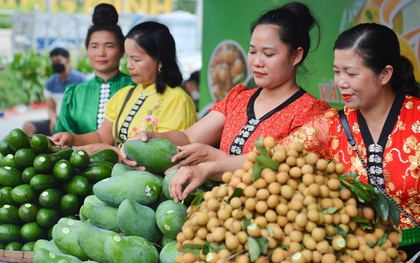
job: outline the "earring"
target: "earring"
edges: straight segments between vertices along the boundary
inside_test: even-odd
[[[161,71],[161,68],[158,68],[158,72],[160,75]]]

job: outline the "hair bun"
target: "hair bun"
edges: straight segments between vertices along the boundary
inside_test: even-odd
[[[96,6],[95,5],[94,12],[92,18],[92,20],[93,24],[98,25],[104,25],[117,24],[118,22],[118,14],[114,6],[109,4],[103,3]]]

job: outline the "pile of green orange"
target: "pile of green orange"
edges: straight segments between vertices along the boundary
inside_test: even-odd
[[[102,150],[90,156],[83,150],[64,149],[54,145],[48,137],[39,134],[29,137],[20,129],[14,129],[4,138],[0,142],[0,249],[11,250],[32,251],[35,242],[40,239],[46,238],[50,239],[52,228],[62,217],[78,218],[78,213],[85,197],[92,193],[92,185],[102,179],[110,176],[112,169],[118,158],[118,154],[111,150]]]

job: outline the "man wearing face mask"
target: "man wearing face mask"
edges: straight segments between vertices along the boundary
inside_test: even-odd
[[[45,120],[26,122],[23,126],[22,130],[29,136],[33,136],[35,134],[43,134],[51,137],[55,124],[56,125],[61,103],[65,89],[70,84],[77,84],[85,81],[86,79],[84,74],[74,69],[70,69],[70,60],[69,52],[65,49],[57,47],[53,49],[50,53],[51,66],[55,74],[49,78],[44,89],[44,96],[47,107],[49,120]]]

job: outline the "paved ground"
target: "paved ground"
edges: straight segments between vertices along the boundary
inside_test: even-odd
[[[3,117],[0,117],[0,139],[4,138],[10,131],[16,128],[22,128],[23,124],[27,121],[45,119],[48,117],[47,112],[45,107],[35,108],[30,107],[26,106],[19,106],[5,111]]]

